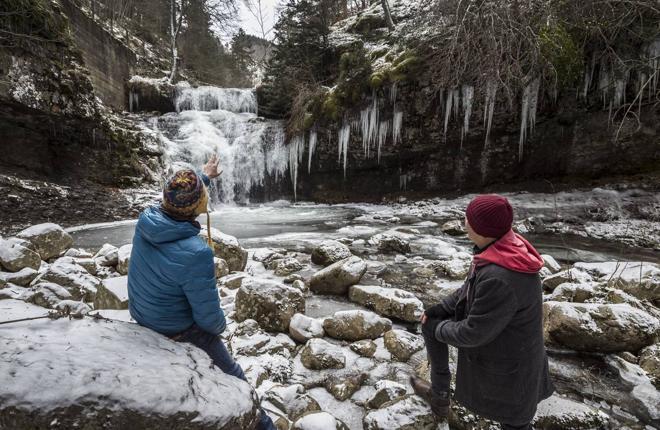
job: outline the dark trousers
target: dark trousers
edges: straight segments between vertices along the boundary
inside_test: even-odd
[[[172,337],[175,341],[190,343],[206,352],[212,360],[214,365],[227,374],[234,376],[247,382],[247,380],[242,369],[229,353],[220,337],[206,332],[194,324],[193,326],[181,333]],[[257,426],[257,430],[275,430],[276,428],[270,418],[262,408],[259,422]]]
[[[422,324],[422,333],[425,340],[428,358],[430,366],[430,371],[432,391],[436,393],[449,392],[450,388],[451,373],[449,369],[449,353],[447,344],[439,341],[435,338],[435,334],[430,330],[428,324]],[[532,424],[515,425],[500,423],[503,430],[533,430]]]

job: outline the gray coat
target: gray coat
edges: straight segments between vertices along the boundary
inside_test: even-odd
[[[543,340],[542,315],[542,289],[539,275],[515,272],[494,264],[489,264],[472,271],[462,288],[441,302],[446,319],[438,324],[435,333],[436,339],[458,348],[458,360],[455,399],[472,411],[486,418],[510,424],[523,424],[531,421],[535,414],[538,403],[551,395],[554,390],[548,371],[548,362]]]

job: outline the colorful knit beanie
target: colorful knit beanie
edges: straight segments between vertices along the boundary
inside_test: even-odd
[[[506,198],[499,195],[494,194],[490,195],[480,195],[474,198],[469,204],[466,210],[466,217],[469,224],[476,233],[482,236],[492,238],[499,238],[505,235],[511,229],[513,220],[513,210],[510,204]]]

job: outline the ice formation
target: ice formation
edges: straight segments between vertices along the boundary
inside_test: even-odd
[[[293,185],[294,199],[297,199],[297,185],[298,169],[299,165],[302,160],[304,149],[304,135],[295,135],[291,140],[288,145],[289,153],[289,171],[291,179]]]
[[[489,137],[492,125],[493,116],[495,107],[497,88],[497,83],[494,81],[488,81],[486,89],[486,99],[484,105],[484,125],[486,129],[485,141],[488,142]]]
[[[256,95],[253,89],[231,88],[224,88],[208,86],[202,86],[195,88],[185,85],[177,85],[176,89],[175,106],[178,113],[185,110],[203,111],[222,110],[239,113],[244,112],[257,114],[257,104]]]
[[[393,143],[395,145],[399,142],[402,128],[403,112],[395,109],[393,117],[393,125],[392,129]]]
[[[347,161],[347,157],[348,149],[350,138],[350,123],[347,121],[345,119],[338,133],[338,153],[340,163],[343,157],[343,164],[344,178],[346,178]]]
[[[316,146],[317,140],[317,132],[315,128],[310,131],[308,145],[308,173],[311,173],[311,165],[314,151]]]
[[[384,121],[380,121],[378,129],[378,137],[377,156],[377,160],[380,165],[381,149],[384,142],[389,131],[389,121],[385,120]]]
[[[525,86],[523,91],[520,128],[519,151],[519,160],[522,160],[524,148],[524,144],[529,134],[533,133],[536,122],[536,115],[540,82],[539,78],[535,78]]]
[[[461,134],[461,148],[462,146],[463,138],[469,131],[469,123],[472,111],[474,91],[474,86],[464,85],[462,87],[462,102],[463,106],[464,114],[463,126]]]

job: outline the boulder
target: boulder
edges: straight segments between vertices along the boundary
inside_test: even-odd
[[[660,381],[660,343],[656,343],[641,350],[639,354],[639,366],[651,376],[656,382],[656,387]]]
[[[38,275],[32,283],[32,285],[46,281],[55,283],[64,287],[71,293],[73,299],[78,300],[82,299],[88,302],[93,302],[98,288],[101,284],[101,281],[87,272],[83,267],[76,264],[64,263],[51,264],[43,273]]]
[[[97,262],[92,258],[82,258],[74,257],[64,256],[57,259],[52,263],[55,265],[64,264],[62,263],[70,264],[74,264],[82,267],[90,274],[95,276],[98,275],[98,269]]]
[[[392,323],[389,319],[383,318],[372,312],[359,310],[337,311],[333,316],[324,320],[323,327],[327,335],[336,339],[352,341],[367,339],[375,339],[381,336],[392,327]]]
[[[354,342],[349,346],[351,350],[363,357],[369,357],[367,358],[373,357],[376,351],[377,347],[376,343],[371,340],[366,339]]]
[[[55,308],[58,303],[63,300],[67,300],[72,298],[72,295],[64,288],[56,284],[48,282],[43,282],[31,287],[31,294],[27,297],[27,301],[46,308]]]
[[[551,291],[555,289],[558,286],[564,283],[588,283],[593,281],[593,278],[587,273],[581,270],[572,268],[570,269],[558,272],[550,276],[545,277],[542,282],[545,289]]]
[[[436,268],[444,275],[451,279],[460,280],[465,279],[468,274],[472,260],[472,256],[466,253],[460,252],[452,255],[450,258],[436,261],[433,265]]]
[[[320,294],[331,294],[342,295],[346,294],[350,286],[359,283],[367,269],[366,263],[359,257],[353,256],[337,262],[315,273],[311,278],[309,282],[310,291]]]
[[[303,365],[307,368],[313,370],[336,369],[340,369],[345,367],[346,358],[341,348],[322,339],[316,338],[309,340],[303,349],[300,358]]]
[[[72,246],[73,240],[71,236],[59,225],[51,223],[45,223],[30,227],[20,232],[16,235],[18,238],[26,240],[32,243],[36,252],[40,255],[41,259],[46,260],[60,255]]]
[[[330,375],[325,381],[325,387],[328,392],[333,395],[333,397],[339,401],[344,401],[352,397],[353,394],[360,389],[362,385],[367,378],[367,374],[363,373],[353,375]]]
[[[429,406],[418,396],[410,395],[385,404],[379,409],[373,410],[367,413],[363,419],[364,430],[434,430],[436,426],[436,420]]]
[[[217,280],[218,279],[228,275],[230,272],[229,267],[226,261],[223,259],[216,257],[214,257],[215,275]]]
[[[97,289],[97,291],[94,302],[95,309],[118,309],[116,310],[128,309],[128,297],[127,276],[123,276],[119,277],[104,279]]]
[[[323,327],[323,323],[317,319],[308,317],[300,313],[296,313],[291,319],[289,327],[289,335],[295,340],[299,342],[304,343],[313,338],[319,338],[323,337],[325,333]]]
[[[423,349],[425,345],[424,341],[422,337],[403,330],[395,329],[387,332],[384,336],[384,344],[386,348],[398,361],[407,362],[413,354]]]
[[[0,373],[8,378],[0,387],[0,414],[3,426],[14,429],[29,428],[52,428],[55,424],[59,428],[101,429],[112,423],[114,428],[166,428],[174,430],[206,430],[255,428],[258,413],[256,395],[248,383],[217,370],[206,353],[190,344],[175,342],[149,329],[131,323],[62,318],[54,321],[39,320],[0,326],[3,352],[0,356]]]
[[[94,256],[93,258],[100,266],[111,267],[116,267],[118,263],[118,248],[110,244],[105,243],[102,247]]]
[[[214,253],[216,257],[224,259],[228,264],[230,271],[243,271],[247,264],[248,252],[240,245],[238,240],[234,237],[223,233],[216,229],[211,228],[211,234],[214,245]],[[200,236],[207,240],[208,236],[206,229],[201,229]]]
[[[389,402],[399,399],[407,394],[407,390],[405,386],[397,382],[386,380],[380,380],[375,385],[375,392],[369,399],[366,404],[367,407],[371,409],[378,409],[383,405]]]
[[[117,272],[122,275],[127,275],[129,266],[132,249],[133,245],[132,244],[128,244],[120,247],[117,252],[118,255]]]
[[[576,263],[573,268],[586,272],[596,280],[600,282],[606,282],[610,286],[618,288],[640,299],[647,299],[656,303],[660,303],[660,266],[654,263],[642,262],[604,262],[600,263]]]
[[[552,274],[559,272],[561,269],[561,265],[557,262],[555,258],[548,254],[540,254],[543,259],[544,263],[544,267],[548,269]]]
[[[369,243],[376,245],[381,252],[386,253],[396,253],[405,254],[411,252],[410,244],[408,240],[395,234],[385,233],[380,233],[369,239]]]
[[[273,270],[277,276],[287,276],[295,272],[302,270],[303,266],[296,258],[292,257],[287,257],[278,259],[272,260],[265,266],[270,270]]]
[[[609,416],[598,410],[565,397],[554,394],[552,396],[540,402],[538,406],[536,415],[533,421],[534,428],[541,430],[573,430],[592,429],[609,428]]]
[[[30,268],[36,270],[38,270],[41,265],[41,258],[37,253],[23,246],[10,242],[6,240],[0,239],[0,267],[1,267],[10,272],[17,272],[25,268]]]
[[[460,220],[452,220],[444,223],[441,227],[441,231],[446,234],[453,236],[461,236],[466,234],[464,226],[464,222]]]
[[[0,272],[0,285],[3,285],[9,283],[20,286],[26,286],[30,284],[36,277],[38,275],[38,271],[29,267],[27,267],[22,269],[17,272]]]
[[[378,286],[354,285],[349,289],[349,299],[364,306],[372,309],[378,313],[385,316],[399,319],[410,322],[418,322],[424,310],[423,304],[414,294],[401,289],[391,288],[386,288]]]
[[[603,352],[636,351],[653,343],[656,338],[660,333],[660,321],[648,313],[625,304],[600,304],[586,303],[582,304],[574,303],[549,301],[544,303],[544,334],[546,341],[555,344],[579,351]]]
[[[236,295],[235,306],[236,320],[240,322],[246,319],[255,319],[264,330],[287,332],[291,319],[296,312],[304,313],[305,307],[305,299],[302,293],[297,289],[272,280],[253,278],[249,278],[244,280]]]
[[[300,384],[295,384],[287,386],[281,385],[276,385],[269,389],[264,396],[264,400],[269,401],[278,408],[286,413],[290,420],[294,420],[308,413],[313,412],[321,411],[321,407],[315,399],[304,392],[304,387]]]
[[[309,289],[303,280],[297,279],[293,281],[291,285],[292,287],[297,289],[304,293],[306,293]]]
[[[303,416],[294,422],[292,430],[350,430],[348,426],[338,419],[326,412],[312,412]]]
[[[351,257],[352,254],[350,250],[346,245],[334,240],[328,240],[323,242],[312,251],[311,258],[313,263],[324,266],[328,266],[344,259]]]

